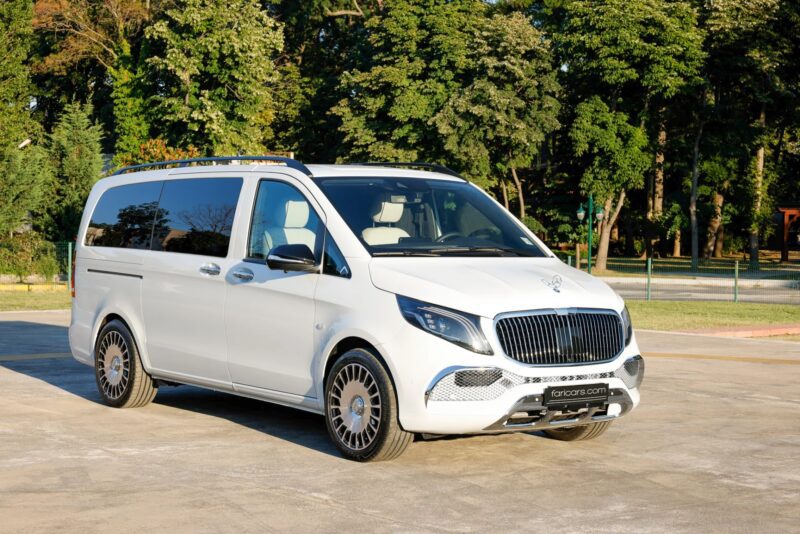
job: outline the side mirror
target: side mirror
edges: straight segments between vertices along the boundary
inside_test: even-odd
[[[269,253],[266,262],[267,266],[273,270],[308,272],[317,270],[317,263],[313,253],[307,245],[301,244],[287,244],[274,247]]]

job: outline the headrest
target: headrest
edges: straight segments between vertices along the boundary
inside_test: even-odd
[[[285,207],[286,213],[284,225],[285,228],[302,228],[306,226],[309,216],[309,205],[307,201],[303,200],[295,201],[294,199],[286,202]]]
[[[399,221],[402,216],[404,205],[400,203],[391,202],[391,197],[380,197],[373,205],[371,214],[374,222],[379,223],[395,223]]]

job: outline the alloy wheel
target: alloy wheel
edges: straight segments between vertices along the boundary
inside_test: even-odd
[[[111,330],[103,338],[98,349],[97,366],[99,382],[104,394],[110,399],[119,399],[125,392],[130,379],[130,354],[128,346],[124,338],[118,331]]]
[[[350,363],[340,369],[334,378],[329,392],[328,403],[329,417],[336,435],[343,444],[354,450],[362,450],[370,446],[378,435],[381,422],[381,397],[378,385],[371,372],[364,366],[358,363]]]

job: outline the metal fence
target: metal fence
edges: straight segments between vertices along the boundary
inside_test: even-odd
[[[696,269],[692,269],[690,258],[658,258],[645,260],[630,258],[609,258],[606,270],[601,272],[594,269],[593,274],[606,282],[624,298],[647,300],[696,300],[800,304],[800,263],[762,262],[757,269],[751,267],[749,262],[730,259],[701,259]],[[570,265],[574,264],[574,255],[558,253],[562,260]],[[583,259],[580,268],[585,271],[588,263]]]
[[[68,281],[72,270],[73,253],[74,243],[72,242],[59,242],[54,244],[55,246],[55,254],[59,269],[59,280],[64,281]]]

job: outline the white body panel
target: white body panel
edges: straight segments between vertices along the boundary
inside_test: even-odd
[[[521,384],[490,400],[452,402],[427,400],[426,395],[439,378],[458,369],[495,368],[522,377],[562,377],[578,374],[612,373],[639,351],[634,338],[612,362],[576,367],[545,367],[522,364],[504,355],[494,327],[498,315],[511,312],[560,308],[595,308],[621,313],[625,304],[606,284],[559,261],[529,230],[519,227],[548,253],[548,257],[372,257],[313,180],[296,170],[272,166],[244,165],[218,169],[201,167],[143,172],[112,177],[98,182],[89,197],[79,233],[76,266],[76,295],[69,335],[74,357],[85,364],[93,365],[93,347],[101,324],[111,315],[121,317],[132,330],[146,368],[156,378],[212,388],[323,413],[325,369],[337,345],[345,339],[358,339],[372,346],[386,365],[397,391],[400,423],[405,430],[438,434],[483,432],[502,417],[524,396],[539,394],[559,381]],[[111,187],[143,181],[210,176],[243,178],[228,254],[225,258],[159,251],[110,248],[83,245],[89,220],[100,196]],[[245,258],[256,190],[261,179],[284,180],[297,187],[314,207],[347,261],[352,276],[347,278],[314,273],[285,273]],[[479,316],[483,333],[495,354],[483,356],[410,325],[400,313],[397,294]],[[429,172],[340,166],[310,166],[315,176],[398,176],[450,180],[454,178]],[[612,388],[624,390],[634,406],[639,403],[639,391],[628,387],[617,377],[602,379]],[[198,269],[209,262],[221,267],[218,277],[204,274]],[[547,284],[557,275],[563,281],[556,292]],[[244,270],[254,277],[245,281],[233,275]]]
[[[145,265],[142,270],[142,310],[147,338],[146,344],[153,374],[166,372],[196,380],[204,379],[216,384],[230,384],[227,362],[227,347],[225,339],[224,304],[226,299],[227,285],[221,274],[214,276],[201,272],[200,268],[205,265],[218,265],[223,273],[229,271],[233,262],[228,259],[168,252],[148,251]]]
[[[264,265],[243,263],[236,268],[249,269],[254,275],[253,280],[243,283],[232,280],[229,285],[225,310],[225,322],[230,356],[228,363],[232,380],[235,384],[308,397],[317,397],[311,370],[312,365],[314,324],[314,294],[319,275],[304,273],[287,273],[271,270]]]

